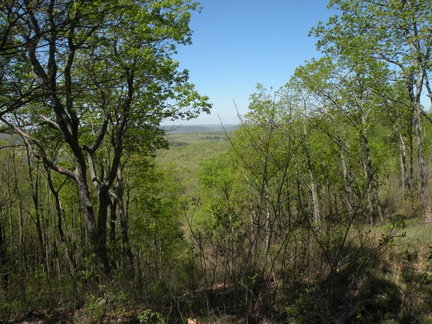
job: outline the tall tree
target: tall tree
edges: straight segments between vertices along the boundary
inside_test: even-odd
[[[421,103],[425,90],[431,100],[432,89],[430,85],[432,38],[432,34],[429,27],[432,20],[432,2],[425,0],[331,0],[328,6],[341,10],[341,17],[333,16],[326,25],[321,23],[310,32],[319,38],[317,45],[323,52],[343,56],[358,64],[367,59],[374,58],[387,63],[399,72],[399,79],[403,80],[410,95],[410,104],[413,111],[412,125],[416,144],[424,215],[427,220],[432,220],[431,205],[429,195],[428,174],[424,157],[423,139],[421,117],[423,112]]]
[[[208,112],[210,108],[206,98],[199,95],[188,81],[188,71],[179,71],[177,62],[171,58],[178,45],[190,44],[191,31],[189,27],[190,12],[198,9],[198,4],[187,0],[152,1],[89,1],[71,0],[11,1],[2,1],[0,20],[0,29],[5,32],[1,37],[0,58],[3,64],[1,81],[6,91],[2,91],[0,106],[0,120],[11,129],[25,138],[31,145],[33,155],[39,159],[49,168],[72,179],[76,184],[90,252],[95,254],[106,270],[110,269],[106,246],[106,232],[108,207],[111,203],[113,185],[117,181],[125,150],[133,148],[132,142],[142,141],[146,147],[154,148],[158,146],[163,133],[154,131],[164,118],[194,118],[202,111]],[[36,132],[48,134],[54,138],[62,138],[63,146],[60,155],[50,156],[46,148],[47,142],[38,139]],[[93,182],[97,198],[93,199],[89,181]],[[105,156],[103,163],[96,163],[101,156]]]
[[[372,157],[370,138],[369,134],[373,125],[373,121],[377,119],[380,98],[376,96],[374,89],[379,89],[375,84],[386,84],[387,80],[382,76],[386,74],[386,69],[373,68],[370,72],[362,66],[354,65],[348,60],[340,60],[324,57],[319,60],[310,62],[306,65],[298,68],[292,81],[297,87],[302,89],[316,100],[316,105],[311,104],[308,110],[315,111],[316,117],[325,118],[332,122],[339,131],[333,134],[329,129],[324,129],[318,122],[318,127],[334,141],[340,147],[340,162],[344,177],[348,210],[350,215],[352,214],[353,195],[353,182],[348,175],[347,164],[360,164],[362,172],[357,172],[357,180],[361,180],[361,186],[366,189],[359,192],[366,192],[368,216],[369,221],[373,223],[374,215],[383,221],[378,194],[378,186],[376,170],[377,166]],[[350,136],[359,150],[355,161],[346,161],[347,154],[350,150]],[[344,132],[350,134],[348,138],[343,136]]]

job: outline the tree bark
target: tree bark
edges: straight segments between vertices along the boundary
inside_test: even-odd
[[[424,218],[428,221],[432,221],[432,215],[429,194],[428,174],[424,160],[423,139],[421,121],[422,112],[421,103],[421,96],[424,78],[422,73],[419,70],[415,75],[415,81],[412,76],[409,88],[413,110],[413,123],[414,135],[417,148],[417,159],[420,177],[420,187],[423,205]]]
[[[303,131],[305,146],[306,160],[308,173],[310,185],[310,189],[312,201],[313,215],[313,222],[315,223],[319,221],[320,221],[320,211],[318,195],[316,183],[313,173],[312,167],[312,163],[311,159],[310,152],[305,125],[303,125]]]
[[[409,170],[408,169],[408,159],[406,149],[405,141],[399,129],[395,124],[394,127],[398,139],[399,147],[400,164],[401,176],[401,183],[404,194],[405,197],[408,194],[411,198],[412,196],[412,181]]]
[[[369,141],[366,133],[363,131],[361,136],[363,140],[366,158],[365,165],[365,171],[367,184],[368,198],[370,207],[372,214],[370,220],[372,224],[374,220],[374,211],[376,210],[377,215],[382,223],[384,221],[383,217],[379,198],[372,165],[372,160],[370,152]]]
[[[414,122],[414,126],[415,136],[417,148],[417,157],[419,168],[421,187],[421,193],[423,205],[424,216],[427,221],[432,221],[432,214],[431,210],[429,194],[428,175],[425,164],[424,160],[423,143],[421,121],[421,108],[419,103],[415,103]]]
[[[127,267],[129,271],[133,272],[133,262],[134,256],[131,249],[129,239],[129,227],[128,216],[126,207],[124,203],[124,193],[122,172],[122,168],[120,166],[117,171],[117,179],[118,181],[116,191],[116,200],[118,204],[119,209],[120,223],[120,229],[122,245],[126,262]]]

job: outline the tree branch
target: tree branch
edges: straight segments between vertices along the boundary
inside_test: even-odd
[[[47,158],[45,150],[40,142],[23,131],[18,127],[14,125],[2,117],[0,117],[0,120],[10,127],[24,139],[31,149],[32,155],[39,159],[47,166],[51,169],[57,172],[65,175],[75,180],[76,178],[75,173],[69,170],[57,165],[52,162]],[[32,144],[36,146],[40,150],[41,155],[39,155],[34,152]]]

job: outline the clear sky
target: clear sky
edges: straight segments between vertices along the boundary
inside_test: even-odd
[[[194,32],[192,38],[193,44],[179,49],[179,53],[176,58],[180,61],[180,67],[190,70],[190,80],[202,95],[207,95],[213,104],[212,115],[202,114],[198,119],[188,122],[174,122],[182,125],[199,124],[219,124],[221,119],[223,124],[239,124],[234,100],[241,115],[246,113],[250,95],[255,92],[256,85],[259,83],[268,88],[272,87],[276,89],[284,85],[297,67],[312,58],[320,56],[315,47],[316,39],[308,36],[308,31],[320,21],[326,22],[335,12],[326,8],[327,0],[201,0],[202,12],[193,14],[190,25]]]

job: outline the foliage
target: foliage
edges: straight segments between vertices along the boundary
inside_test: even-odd
[[[194,221],[191,227],[191,238],[196,252],[200,257],[200,267],[204,274],[203,283],[208,289],[207,299],[212,302],[214,293],[219,297],[218,307],[222,307],[228,313],[258,321],[270,318],[274,321],[293,320],[300,323],[319,322],[377,322],[391,319],[398,320],[407,309],[399,293],[401,286],[393,277],[388,278],[381,268],[386,261],[383,257],[400,233],[404,223],[387,213],[379,217],[378,211],[384,209],[380,197],[388,189],[389,177],[397,177],[398,167],[393,161],[398,151],[397,141],[388,142],[389,134],[396,135],[378,107],[381,98],[359,94],[364,100],[365,106],[359,104],[352,92],[345,97],[344,90],[356,91],[346,77],[339,76],[342,66],[333,67],[330,61],[323,61],[324,67],[332,83],[316,89],[317,83],[312,81],[320,75],[321,61],[299,70],[291,82],[276,92],[259,86],[251,101],[250,110],[240,129],[231,135],[232,150],[204,162],[199,176],[203,196],[197,209],[189,209],[189,221]],[[367,230],[368,224],[378,224],[385,221],[390,225],[381,231]],[[395,214],[401,211],[389,201],[390,206]],[[197,215],[206,215],[204,223]],[[278,314],[273,305],[280,305]],[[221,282],[222,288],[217,288],[216,282]]]
[[[176,46],[190,44],[191,31],[188,26],[191,12],[198,8],[198,4],[188,1],[151,1],[145,2],[113,1],[104,3],[72,1],[41,1],[33,3],[22,1],[11,1],[1,9],[0,28],[6,32],[2,35],[1,56],[7,67],[1,72],[6,88],[0,104],[3,108],[0,116],[1,122],[14,132],[20,135],[33,156],[43,162],[46,167],[75,181],[88,243],[86,249],[88,253],[96,255],[101,271],[110,276],[110,256],[107,249],[107,232],[108,212],[113,205],[120,209],[124,207],[122,193],[123,181],[121,174],[129,153],[136,152],[147,155],[167,145],[158,126],[164,118],[179,119],[194,119],[201,111],[209,112],[210,107],[205,96],[200,96],[189,81],[187,71],[179,71],[177,62],[172,59]],[[115,211],[122,219],[125,250],[129,251],[124,210]],[[94,184],[93,193],[90,184]]]
[[[209,109],[206,97],[200,96],[188,81],[187,71],[180,71],[172,56],[177,45],[190,44],[189,17],[199,6],[191,1],[49,1],[9,1],[0,9],[0,47],[1,73],[0,116],[4,133],[0,139],[0,289],[0,322],[18,322],[40,319],[49,322],[113,322],[122,320],[145,323],[190,322],[195,317],[207,322],[292,323],[420,323],[429,321],[431,285],[431,227],[423,221],[428,212],[429,197],[427,163],[430,158],[430,117],[418,100],[429,89],[430,2],[417,0],[398,1],[332,0],[329,5],[340,9],[341,15],[312,30],[324,55],[299,66],[286,85],[276,90],[259,85],[250,98],[249,110],[237,130],[227,133],[170,133],[159,127],[163,118],[192,118]]]

